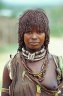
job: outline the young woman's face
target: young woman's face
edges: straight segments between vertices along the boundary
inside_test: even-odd
[[[44,44],[45,38],[45,33],[43,31],[43,33],[38,31],[35,29],[34,29],[30,32],[28,32],[24,34],[24,41],[26,48],[31,49],[38,50],[42,48],[40,47]]]

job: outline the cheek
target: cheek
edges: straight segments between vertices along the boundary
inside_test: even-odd
[[[29,35],[28,37],[25,33],[24,36],[24,43],[27,44],[29,40]]]
[[[45,34],[44,34],[40,36],[40,40],[42,44],[44,43],[45,39]]]

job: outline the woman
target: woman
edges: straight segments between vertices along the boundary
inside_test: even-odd
[[[19,45],[18,52],[7,64],[4,69],[3,74],[2,92],[2,95],[0,96],[59,96],[58,94],[62,92],[58,91],[58,87],[62,81],[62,76],[61,69],[57,66],[59,66],[58,63],[59,61],[57,56],[54,56],[50,54],[48,49],[49,39],[49,22],[47,17],[44,11],[42,10],[28,10],[21,16],[19,20],[18,37],[18,41]]]

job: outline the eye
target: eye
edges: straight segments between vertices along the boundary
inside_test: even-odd
[[[28,34],[32,34],[32,32],[30,30],[29,32],[25,32]]]
[[[42,33],[40,30],[39,33]]]
[[[39,34],[43,33],[41,31],[37,31],[38,35]]]
[[[30,34],[32,34],[31,30],[29,33]]]

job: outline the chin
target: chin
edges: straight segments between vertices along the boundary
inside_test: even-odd
[[[31,46],[28,48],[38,50],[42,48],[41,46]]]
[[[41,48],[40,48],[34,47],[36,48],[29,48],[28,47],[29,51],[33,52],[41,50]]]

